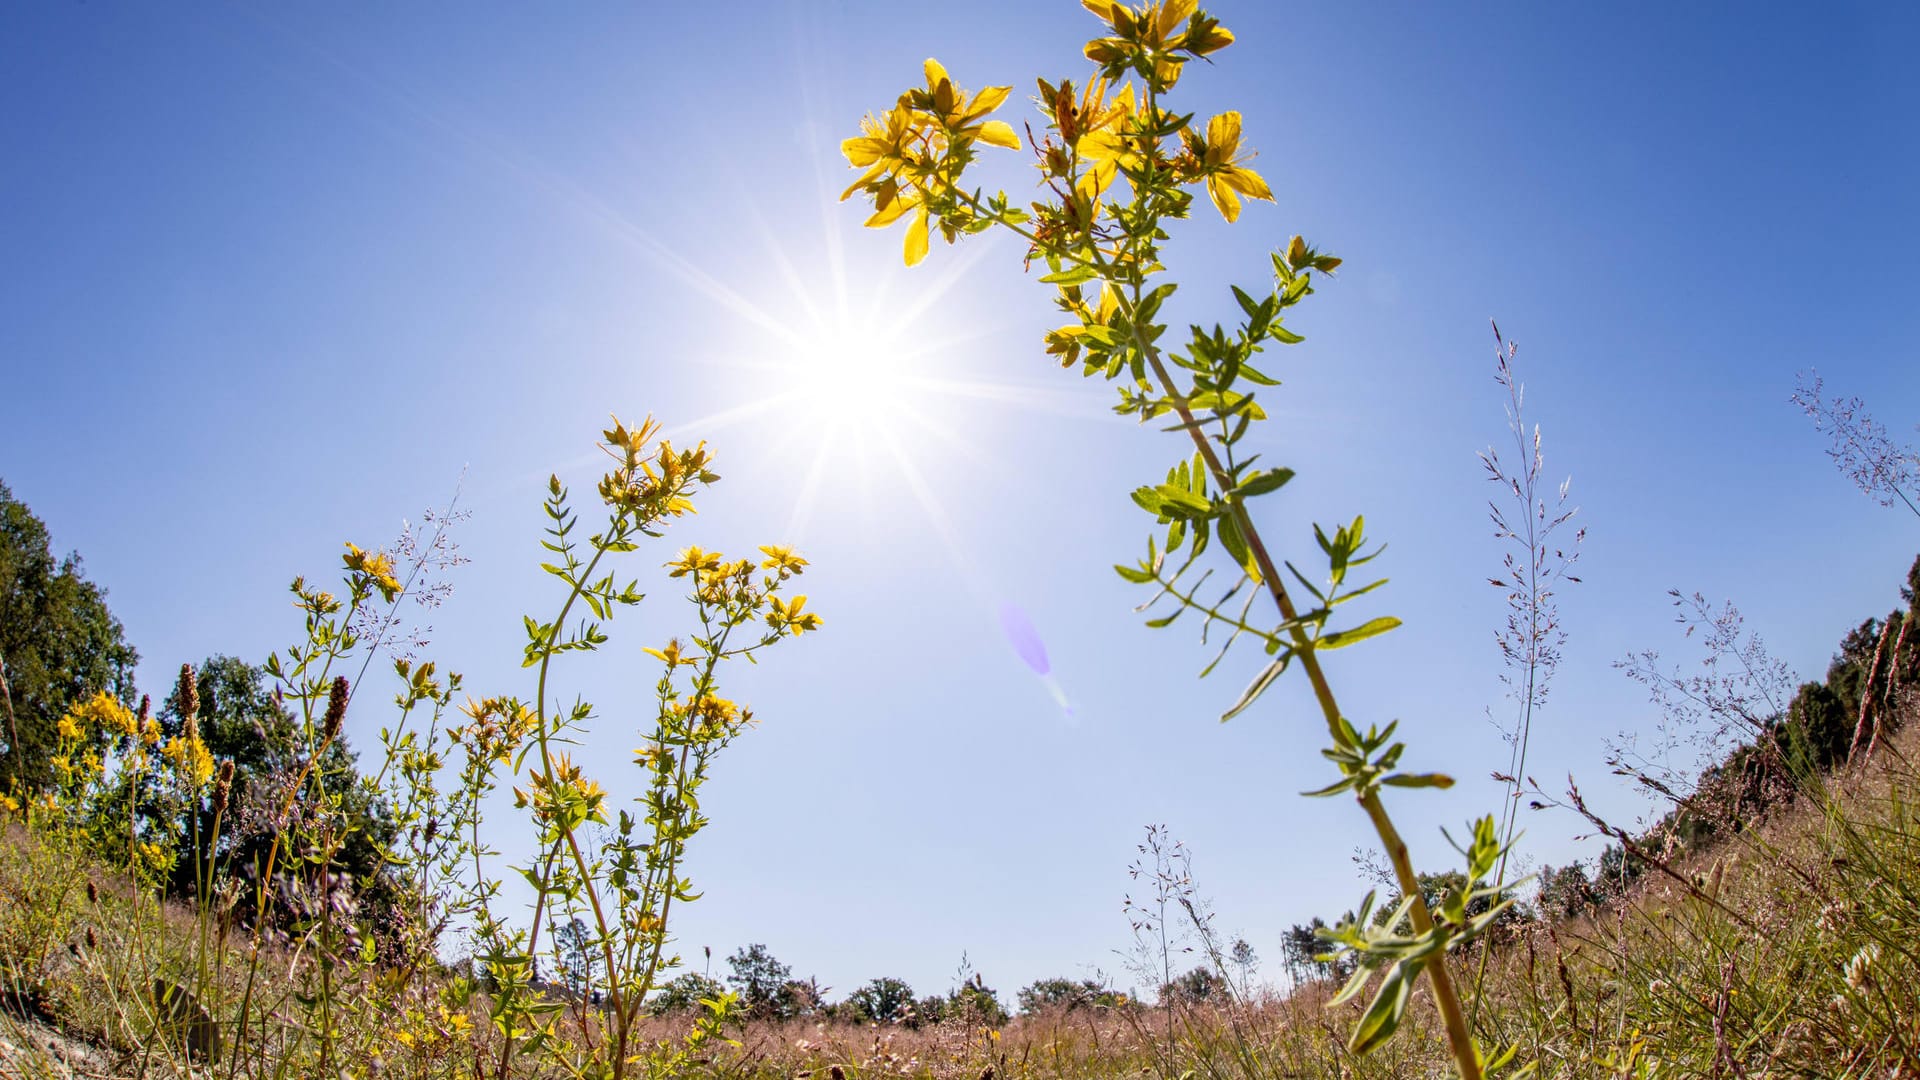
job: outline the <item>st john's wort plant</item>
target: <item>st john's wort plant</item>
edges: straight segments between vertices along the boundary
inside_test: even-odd
[[[1273,283],[1255,291],[1232,289],[1242,320],[1232,329],[1193,323],[1183,340],[1168,340],[1165,307],[1176,291],[1163,263],[1167,223],[1186,217],[1199,187],[1227,222],[1238,220],[1245,199],[1273,201],[1267,182],[1251,166],[1240,112],[1227,110],[1202,123],[1172,105],[1177,86],[1190,62],[1210,58],[1234,42],[1233,35],[1193,0],[1163,0],[1132,6],[1108,0],[1082,0],[1102,26],[1083,52],[1097,70],[1082,84],[1037,80],[1040,130],[1027,138],[1044,190],[1028,207],[962,182],[984,146],[1019,150],[1024,143],[1011,124],[990,118],[1012,89],[992,86],[970,96],[932,59],[924,64],[925,85],[910,88],[842,148],[860,176],[842,198],[861,193],[872,201],[871,227],[907,219],[904,255],[910,266],[926,256],[934,229],[951,244],[963,236],[1002,228],[1020,237],[1071,321],[1046,335],[1045,351],[1062,365],[1118,384],[1118,414],[1166,420],[1192,444],[1192,454],[1132,497],[1165,531],[1138,564],[1117,571],[1175,607],[1148,624],[1162,627],[1193,610],[1207,632],[1227,636],[1209,673],[1236,642],[1257,641],[1268,659],[1224,717],[1243,712],[1290,667],[1299,667],[1311,685],[1333,744],[1324,751],[1342,777],[1315,795],[1353,795],[1372,822],[1407,900],[1410,935],[1375,936],[1345,925],[1328,934],[1330,949],[1360,955],[1360,982],[1385,974],[1350,1043],[1358,1051],[1377,1046],[1394,1032],[1421,974],[1427,976],[1460,1075],[1478,1080],[1488,1069],[1473,1041],[1447,959],[1448,951],[1485,928],[1481,921],[1454,918],[1496,865],[1481,840],[1494,828],[1491,816],[1474,825],[1467,886],[1433,912],[1421,895],[1411,857],[1381,798],[1384,788],[1448,787],[1445,775],[1398,771],[1405,745],[1392,739],[1396,724],[1356,726],[1342,711],[1318,660],[1320,652],[1351,646],[1399,625],[1390,615],[1336,625],[1335,609],[1385,584],[1347,580],[1380,552],[1367,546],[1363,518],[1313,533],[1325,571],[1314,576],[1273,557],[1251,514],[1252,500],[1279,492],[1295,474],[1287,467],[1264,466],[1241,445],[1251,426],[1267,417],[1255,395],[1278,382],[1254,364],[1267,344],[1300,342],[1283,317],[1341,263],[1296,236],[1272,255]],[[1203,598],[1214,570],[1201,566],[1215,539],[1226,556],[1228,584]],[[1262,594],[1272,603],[1270,617],[1253,613]]]
[[[648,995],[677,964],[668,929],[674,907],[697,898],[683,865],[688,843],[707,823],[697,796],[716,756],[754,721],[750,709],[721,695],[720,668],[820,626],[804,597],[782,595],[807,561],[783,545],[762,547],[756,559],[734,559],[690,545],[667,564],[670,578],[687,585],[696,623],[686,635],[645,650],[662,668],[634,760],[646,781],[633,809],[621,808],[563,747],[595,716],[594,706],[580,698],[563,705],[558,694],[559,660],[606,645],[605,623],[620,609],[641,603],[640,584],[611,565],[693,509],[693,493],[717,480],[706,445],[676,450],[650,419],[633,429],[615,421],[604,446],[616,462],[597,488],[606,519],[600,530],[583,537],[567,491],[556,476],[548,485],[545,571],[558,581],[562,596],[551,619],[525,618],[524,664],[537,674],[533,700],[490,698],[469,708],[470,723],[462,728],[468,788],[490,787],[500,766],[510,764],[515,774],[514,798],[536,840],[533,860],[512,869],[533,891],[532,922],[522,927],[506,913],[474,816],[468,850],[476,865],[474,908],[479,954],[493,987],[490,1006],[500,1049],[492,1071],[504,1079],[519,1052],[539,1053],[578,1077],[674,1075],[704,1042],[719,1038],[732,998],[715,1000],[685,1041],[670,1045],[642,1045],[636,1030]],[[537,959],[552,949],[541,940],[578,919],[573,946],[593,955],[599,1010],[575,1013],[582,1022],[565,1031],[557,1022],[566,1004],[535,985]]]

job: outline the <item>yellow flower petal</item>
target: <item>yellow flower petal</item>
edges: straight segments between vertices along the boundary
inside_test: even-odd
[[[924,259],[929,249],[929,213],[923,206],[908,227],[904,243],[904,260],[906,265],[911,267]]]
[[[923,68],[929,90],[936,89],[941,81],[950,81],[947,71],[938,61],[932,58],[924,60]]]
[[[1241,203],[1237,195],[1218,176],[1209,176],[1206,181],[1209,194],[1213,202],[1226,221],[1230,223],[1236,221],[1240,211]]]
[[[1274,201],[1273,195],[1263,178],[1258,173],[1238,166],[1224,171],[1219,177],[1225,184],[1247,197],[1269,201]]]
[[[1013,127],[1004,121],[989,121],[982,126],[978,135],[978,141],[992,145],[1016,150],[1020,148],[1020,140]]]
[[[1209,122],[1207,139],[1209,144],[1220,156],[1222,160],[1230,160],[1233,156],[1241,136],[1242,118],[1238,111],[1229,111],[1213,117]]]
[[[1160,11],[1156,28],[1162,41],[1169,38],[1177,27],[1194,13],[1198,6],[1197,0],[1166,0]]]

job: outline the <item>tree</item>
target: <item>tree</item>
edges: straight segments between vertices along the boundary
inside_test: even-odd
[[[591,931],[581,919],[576,917],[556,930],[554,937],[560,975],[567,990],[582,997],[588,996],[593,984],[594,957]]]
[[[658,989],[648,1001],[648,1010],[655,1016],[679,1012],[692,1012],[701,1008],[701,1001],[718,1000],[727,990],[721,982],[699,972],[688,971],[676,976]]]
[[[913,990],[904,980],[888,977],[881,977],[850,993],[846,1002],[858,1022],[888,1023],[903,1022],[912,1016],[915,997]]]
[[[124,641],[124,629],[107,607],[105,590],[85,579],[77,553],[55,561],[45,525],[0,482],[0,736],[6,740],[7,752],[0,764],[0,788],[42,789],[51,782],[50,759],[57,740],[56,725],[69,706],[102,689],[131,706],[137,652]]]
[[[765,1015],[773,1013],[779,991],[791,980],[791,968],[775,959],[763,944],[753,944],[735,952],[727,961],[731,970],[727,983],[736,991],[747,1008]]]
[[[1119,995],[1096,980],[1077,980],[1062,977],[1038,980],[1017,992],[1016,999],[1021,1014],[1029,1014],[1060,1005],[1069,1011],[1082,1007],[1117,1005],[1121,999]]]
[[[1159,999],[1162,1005],[1179,1004],[1195,1004],[1225,996],[1227,991],[1224,980],[1210,967],[1198,966],[1188,972],[1163,985],[1159,992]]]

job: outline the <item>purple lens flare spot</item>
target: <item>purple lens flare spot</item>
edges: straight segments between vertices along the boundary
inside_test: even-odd
[[[1044,677],[1050,673],[1050,666],[1045,648],[1033,624],[1022,609],[1011,603],[1004,603],[999,610],[1000,622],[1007,639],[1021,659],[1037,674]]]

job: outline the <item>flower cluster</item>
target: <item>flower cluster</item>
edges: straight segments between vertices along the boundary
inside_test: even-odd
[[[703,442],[690,450],[676,451],[667,439],[651,445],[661,426],[649,416],[638,427],[629,429],[615,417],[613,428],[604,431],[605,449],[619,464],[600,481],[599,494],[608,507],[636,515],[644,524],[695,512],[689,496],[693,483],[710,484],[720,478],[710,470],[711,456]]]
[[[344,566],[351,576],[350,581],[357,587],[370,587],[378,590],[386,601],[392,602],[403,587],[395,575],[392,557],[385,552],[368,552],[349,542],[345,545],[349,551],[343,558]]]
[[[1200,184],[1226,221],[1236,221],[1244,198],[1274,200],[1268,184],[1247,163],[1253,156],[1241,143],[1242,117],[1232,110],[1215,116],[1199,129],[1156,103],[1175,86],[1185,63],[1231,45],[1234,36],[1190,0],[1161,0],[1136,7],[1107,0],[1082,0],[1104,22],[1106,34],[1086,44],[1085,54],[1101,71],[1077,92],[1072,82],[1039,80],[1037,104],[1049,123],[1048,133],[1034,144],[1038,169],[1058,200],[1035,202],[1031,213],[1009,207],[1005,194],[983,202],[959,183],[978,142],[1017,150],[1021,142],[1009,124],[986,118],[1007,99],[1009,88],[992,86],[969,98],[934,59],[925,61],[926,89],[908,89],[885,114],[864,118],[859,135],[843,141],[842,152],[862,174],[841,196],[866,193],[875,207],[866,225],[881,228],[911,214],[904,259],[911,266],[926,256],[931,228],[936,223],[949,243],[997,224],[1025,227],[1033,255],[1059,256],[1088,241],[1102,257],[1119,262],[1136,253],[1135,247],[1111,242],[1130,231],[1124,211],[1101,208],[1100,201],[1122,177],[1134,191],[1164,198],[1173,217],[1184,214],[1187,198],[1178,188]],[[1141,86],[1121,81],[1137,75]]]

